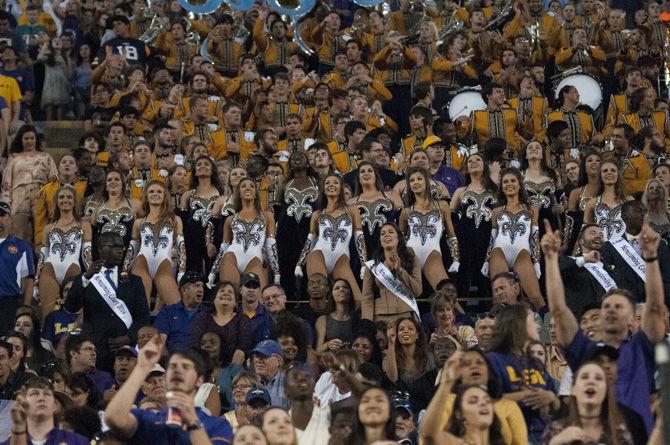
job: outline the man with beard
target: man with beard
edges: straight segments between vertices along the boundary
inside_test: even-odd
[[[622,241],[616,240],[611,240],[605,243],[602,250],[602,260],[607,266],[607,270],[618,287],[628,290],[633,296],[637,303],[645,302],[645,292],[644,267],[639,267],[640,264],[644,264],[639,239],[647,210],[641,201],[633,200],[623,204],[621,213],[626,229],[626,234]],[[660,240],[657,254],[663,286],[665,302],[670,302],[670,253],[666,240]]]
[[[161,124],[156,124],[153,129],[153,134],[155,143],[153,151],[155,157],[156,167],[160,170],[168,170],[175,165],[174,140],[174,128],[168,124],[165,123]]]
[[[666,156],[664,139],[661,133],[656,126],[651,125],[641,129],[635,138],[634,146],[641,150],[641,152],[634,150],[630,151],[622,167],[622,173],[624,180],[624,187],[627,195],[638,196],[644,191],[648,180],[652,177],[652,171],[655,166],[663,163]]]
[[[584,224],[577,240],[579,254],[575,256],[562,255],[559,260],[561,276],[565,283],[566,303],[576,317],[582,313],[585,307],[599,302],[605,293],[617,285],[605,269],[601,257],[601,250],[604,244],[602,229],[596,224]]]
[[[198,272],[188,271],[182,277],[179,282],[179,287],[181,298],[181,302],[163,307],[158,314],[155,321],[155,325],[160,333],[161,340],[166,342],[167,350],[171,352],[188,347],[190,343],[191,328],[193,320],[202,309],[201,303],[204,295],[204,279]]]
[[[161,357],[162,344],[159,337],[155,337],[140,350],[136,365],[126,382],[111,400],[105,413],[105,420],[111,430],[132,444],[166,443],[227,444],[232,440],[232,428],[226,420],[209,416],[203,412],[201,408],[194,406],[194,397],[198,388],[204,382],[205,366],[203,358],[196,350],[186,350],[174,353],[170,356],[166,377],[167,391],[166,395],[168,408],[164,408],[157,413],[132,408],[138,391]],[[166,424],[166,420],[176,421],[181,427],[176,428],[172,425]],[[172,416],[168,416],[169,412],[174,413],[178,409],[178,420]]]
[[[651,431],[653,424],[653,418],[651,414],[650,389],[653,384],[655,365],[653,353],[653,344],[665,340],[667,310],[663,301],[663,284],[659,262],[659,248],[660,236],[646,223],[638,232],[637,238],[645,271],[645,288],[646,302],[642,318],[642,326],[639,332],[630,336],[629,328],[633,318],[635,301],[633,295],[625,289],[615,288],[606,293],[601,304],[601,316],[603,320],[603,343],[620,351],[617,363],[619,373],[615,386],[616,400],[639,414],[643,417],[647,431]],[[552,232],[550,224],[545,220],[546,232],[542,240],[542,248],[545,254],[547,299],[551,313],[555,319],[558,344],[564,348],[566,358],[570,367],[574,371],[587,360],[598,344],[589,338],[579,328],[577,320],[565,302],[564,288],[559,269],[559,254],[562,238],[559,231]]]
[[[314,370],[307,365],[301,364],[295,364],[286,373],[285,388],[287,397],[290,401],[292,422],[296,430],[299,445],[328,445],[329,436],[328,429],[330,425],[329,413],[330,409],[328,406],[316,406],[313,397],[315,385],[315,379]]]
[[[113,367],[114,373],[114,383],[111,388],[107,389],[103,394],[103,400],[107,403],[111,400],[121,386],[125,383],[136,364],[137,360],[137,352],[132,346],[124,346],[115,352],[115,358]]]

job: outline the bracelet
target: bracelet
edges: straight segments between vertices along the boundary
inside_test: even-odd
[[[658,256],[654,256],[654,257],[645,258],[644,261],[647,263],[652,263],[658,260]]]

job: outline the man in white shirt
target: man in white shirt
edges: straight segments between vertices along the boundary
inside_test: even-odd
[[[299,445],[327,445],[330,435],[328,431],[330,424],[330,410],[328,406],[317,406],[314,402],[313,397],[315,385],[315,372],[309,365],[296,363],[286,372],[285,390],[287,396],[291,403],[290,415],[297,434]]]

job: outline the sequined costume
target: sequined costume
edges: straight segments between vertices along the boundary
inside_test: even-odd
[[[506,208],[502,208],[497,218],[498,231],[492,249],[499,248],[505,256],[507,263],[511,268],[514,265],[519,254],[524,250],[531,254],[531,235],[532,217],[530,211],[524,209],[516,213],[511,213]]]
[[[408,227],[408,232],[407,246],[413,249],[422,267],[424,266],[427,259],[432,252],[437,252],[442,256],[440,245],[440,241],[444,228],[443,219],[440,210],[431,210],[425,214],[417,211],[413,207],[409,213],[407,221]]]
[[[239,273],[243,273],[247,266],[254,258],[258,258],[262,263],[263,259],[263,249],[266,237],[266,220],[262,217],[258,217],[249,222],[242,219],[236,215],[233,218],[231,226],[232,236],[232,240],[226,252],[235,254]]]
[[[196,195],[196,190],[192,190],[186,193],[190,194],[187,209],[180,209],[179,215],[184,223],[184,233],[186,253],[186,269],[190,271],[195,271],[203,274],[210,270],[214,259],[207,256],[207,243],[214,243],[214,225],[210,220],[213,207],[216,200],[219,197],[218,193],[207,197],[200,196]]]
[[[132,236],[132,229],[135,217],[135,213],[130,203],[126,200],[124,205],[116,209],[107,208],[104,203],[98,208],[93,225],[93,255],[96,260],[98,257],[98,240],[101,234],[107,232],[112,232],[121,235],[124,241],[126,248],[129,244]]]
[[[294,268],[297,262],[310,230],[310,220],[318,200],[319,191],[317,181],[309,176],[309,183],[303,190],[296,187],[295,180],[291,180],[285,185],[282,207],[277,220],[276,242],[279,255],[278,260],[282,278],[282,284],[288,296],[296,295],[296,284],[293,276]]]
[[[380,235],[381,227],[388,222],[396,223],[397,215],[393,207],[393,203],[382,193],[383,197],[371,202],[360,201],[360,196],[356,198],[355,204],[359,210],[360,213],[367,253],[373,254],[380,248]]]
[[[488,238],[491,232],[493,210],[496,200],[495,194],[488,190],[476,191],[466,188],[460,198],[460,208],[455,221],[455,230],[461,246],[460,258],[461,266],[458,279],[458,288],[459,296],[464,297],[468,295],[472,282],[481,278],[480,270],[485,260],[489,242]],[[479,289],[487,288],[483,282]]]
[[[48,240],[48,246],[44,246],[42,251],[44,264],[51,264],[57,281],[61,284],[66,275],[67,271],[72,265],[76,265],[80,267],[80,256],[82,256],[83,246],[83,231],[80,225],[78,224],[65,230],[54,226],[50,229],[47,236]]]
[[[138,257],[143,256],[147,263],[150,276],[154,279],[161,264],[166,260],[172,265],[172,250],[174,242],[174,222],[171,220],[159,226],[153,224],[145,219],[140,226],[140,243]]]
[[[604,241],[613,240],[617,239],[625,235],[626,231],[626,225],[622,218],[622,210],[623,202],[612,208],[603,202],[600,195],[596,197],[596,204],[594,209],[595,221],[600,227],[602,229]]]
[[[353,234],[353,222],[350,213],[345,211],[337,217],[333,217],[324,213],[321,214],[319,220],[319,230],[318,239],[314,247],[313,251],[319,251],[323,254],[327,272],[330,274],[334,267],[340,257],[345,256],[349,259],[349,244]]]

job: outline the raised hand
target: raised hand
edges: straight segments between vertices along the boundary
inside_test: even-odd
[[[557,230],[552,232],[552,227],[548,220],[545,219],[543,222],[545,227],[545,234],[542,238],[541,242],[541,246],[544,253],[546,259],[557,259],[561,245],[561,233]]]
[[[638,242],[640,246],[641,252],[644,258],[651,258],[657,256],[660,239],[659,234],[649,225],[649,217],[647,214],[644,218],[643,226],[638,236]]]
[[[164,342],[162,342],[160,336],[156,335],[139,350],[137,364],[135,364],[148,373],[160,359],[164,345]]]

